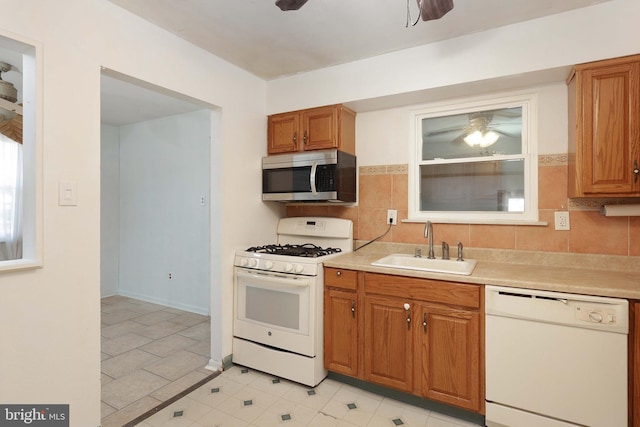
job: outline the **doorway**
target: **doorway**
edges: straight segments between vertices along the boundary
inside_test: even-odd
[[[186,388],[208,373],[204,369],[211,356],[210,304],[211,280],[211,144],[216,112],[200,102],[104,69],[101,78],[101,265],[103,397],[118,395],[117,385],[125,385],[135,376],[135,385],[146,384],[135,399],[103,399],[103,425],[108,425],[110,417],[116,425],[123,425],[122,416],[136,418],[158,399],[181,387]],[[183,373],[178,365],[188,359],[195,365]],[[170,359],[165,358],[169,350],[178,350],[174,366]]]

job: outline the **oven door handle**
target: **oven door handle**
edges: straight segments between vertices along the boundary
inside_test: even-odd
[[[296,288],[309,287],[311,281],[307,278],[291,278],[283,276],[276,276],[265,274],[261,274],[249,273],[242,270],[236,271],[236,277],[241,278],[252,279],[260,281],[264,283],[268,283],[274,285],[278,285],[275,287],[287,287]]]

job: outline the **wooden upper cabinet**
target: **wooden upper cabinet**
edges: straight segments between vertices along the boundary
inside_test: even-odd
[[[272,115],[268,117],[268,154],[277,154],[326,149],[337,149],[355,155],[355,112],[339,104],[309,109]]]
[[[569,197],[610,196],[639,195],[640,191],[640,122],[640,55],[584,64],[575,66],[568,83],[569,93]]]

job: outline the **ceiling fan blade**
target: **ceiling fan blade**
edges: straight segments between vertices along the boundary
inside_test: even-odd
[[[458,126],[454,127],[446,128],[429,132],[426,136],[428,137],[440,135],[447,133],[455,132],[459,132],[465,130],[467,126]]]
[[[282,11],[295,10],[297,10],[301,8],[308,0],[276,0],[275,3]]]
[[[452,0],[417,0],[418,4],[420,7],[420,14],[423,21],[434,20],[440,19],[447,13],[453,9],[454,5]]]

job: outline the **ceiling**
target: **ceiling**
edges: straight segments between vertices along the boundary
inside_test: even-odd
[[[414,27],[406,28],[407,14],[407,0],[310,0],[298,11],[281,11],[272,0],[110,0],[110,1],[188,41],[266,80],[352,61],[533,19],[599,3],[605,0],[454,0],[454,9],[438,21],[421,21]],[[411,16],[415,18],[417,14],[417,0],[409,0]]]
[[[607,0],[454,0],[454,9],[438,21],[420,21],[416,26],[407,28],[407,0],[310,0],[298,11],[281,11],[272,0],[108,0],[113,3],[265,80],[269,80],[375,56],[382,54],[554,14],[603,2]],[[154,117],[137,117],[135,112],[145,112],[160,117],[162,108],[168,108],[164,116],[183,112],[187,105],[181,100],[174,106],[177,112],[171,112],[171,97],[162,96],[158,99],[147,99],[155,93],[148,88],[141,90],[116,78],[106,81],[103,77],[103,122],[116,125],[149,119]],[[416,0],[409,0],[412,19],[417,16]],[[122,102],[130,103],[132,107],[124,112]],[[152,109],[138,104],[153,105]]]

